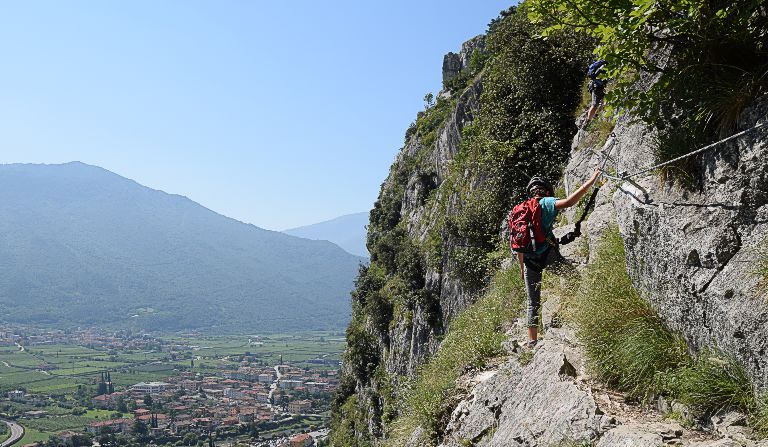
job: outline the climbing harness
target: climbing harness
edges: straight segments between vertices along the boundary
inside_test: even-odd
[[[619,181],[625,181],[630,179],[655,170],[662,167],[675,163],[686,158],[694,156],[713,148],[721,144],[740,137],[748,133],[765,126],[768,125],[768,122],[764,122],[730,136],[673,159],[651,166],[649,166],[633,173],[621,173],[617,175],[612,175],[604,169],[604,165],[600,169],[604,177]]]

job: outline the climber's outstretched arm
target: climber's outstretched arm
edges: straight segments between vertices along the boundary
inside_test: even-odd
[[[559,210],[562,209],[571,207],[575,205],[594,183],[600,175],[600,171],[596,170],[591,178],[575,191],[571,195],[564,199],[558,199],[555,204],[555,208]]]

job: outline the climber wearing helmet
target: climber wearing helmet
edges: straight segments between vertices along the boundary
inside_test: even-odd
[[[518,258],[525,282],[528,301],[527,316],[528,335],[529,339],[527,344],[531,349],[537,344],[538,338],[539,312],[540,306],[542,273],[545,268],[562,263],[566,260],[559,254],[558,243],[552,230],[558,211],[575,205],[596,181],[601,173],[597,169],[591,178],[565,199],[555,199],[552,185],[542,177],[536,176],[531,179],[527,186],[528,195],[537,201],[540,208],[540,222],[537,222],[544,234],[545,238],[544,242],[535,244],[530,252],[518,252]]]

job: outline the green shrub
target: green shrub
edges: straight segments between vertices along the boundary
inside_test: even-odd
[[[378,264],[371,264],[367,266],[363,264],[361,264],[358,271],[358,275],[355,281],[355,288],[351,294],[353,301],[362,306],[366,305],[368,297],[384,286],[385,282],[384,274]]]
[[[370,378],[375,369],[378,365],[380,358],[378,347],[376,340],[370,333],[365,330],[364,322],[360,321],[364,316],[363,312],[355,312],[353,308],[353,319],[346,331],[346,335],[347,347],[344,353],[344,362],[349,368],[357,382],[364,384],[369,383]]]
[[[632,111],[653,125],[662,117],[659,112],[666,108],[676,108],[681,115],[693,117],[709,126],[723,130],[730,128],[744,107],[768,88],[768,54],[764,46],[764,37],[768,29],[768,15],[757,12],[763,3],[759,0],[738,0],[726,2],[718,0],[694,0],[687,2],[650,2],[643,0],[609,0],[596,7],[588,0],[561,2],[557,0],[530,0],[531,19],[547,27],[545,34],[555,34],[566,29],[584,33],[599,40],[595,53],[608,61],[607,76],[615,80],[615,89],[606,98],[610,106]],[[644,73],[657,74],[659,79],[649,88],[638,88],[636,84]]]
[[[606,77],[611,78],[612,89],[606,93],[607,112],[628,112],[660,131],[656,154],[659,162],[668,160],[733,132],[743,110],[768,91],[768,56],[764,37],[768,31],[768,19],[761,0],[694,0],[687,2],[651,2],[644,0],[608,0],[595,7],[590,0],[577,0],[566,2],[555,0],[530,0],[531,19],[545,27],[545,35],[555,35],[564,30],[578,31],[599,40],[595,53],[608,62]],[[684,186],[695,187],[692,159],[664,169],[664,176],[681,180]],[[656,76],[653,85],[647,85],[650,76]]]
[[[572,34],[563,34],[547,40],[537,39],[538,29],[528,21],[524,6],[503,12],[500,18],[491,24],[486,42],[488,54],[483,73],[483,92],[480,99],[480,108],[472,124],[463,128],[461,148],[450,167],[449,177],[441,188],[444,200],[455,196],[461,199],[451,202],[451,213],[445,216],[442,238],[458,249],[446,255],[459,267],[455,271],[464,286],[471,290],[481,290],[497,267],[488,255],[497,248],[500,225],[511,206],[523,198],[528,177],[535,174],[558,178],[569,153],[573,129],[572,112],[578,103],[583,79],[583,66],[589,60],[592,41]]]
[[[373,443],[367,438],[367,415],[361,410],[356,396],[352,395],[345,401],[341,407],[334,411],[332,418],[332,424],[334,428],[331,432],[329,436],[330,445],[337,447],[373,447]]]
[[[415,122],[416,130],[411,132],[411,136],[418,136],[421,140],[422,145],[429,150],[434,143],[439,129],[449,116],[451,111],[455,108],[456,101],[443,98],[438,98],[437,102],[431,107],[424,111],[418,113],[417,118]]]
[[[447,80],[443,80],[443,88],[453,93],[459,92],[468,86],[473,77],[472,70],[468,67],[459,72],[457,75]]]
[[[365,313],[369,316],[371,327],[375,330],[377,335],[382,338],[385,342],[388,340],[388,332],[393,316],[393,303],[380,293],[376,293],[372,294],[371,298],[367,304]]]

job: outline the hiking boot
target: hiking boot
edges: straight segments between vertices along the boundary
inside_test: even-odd
[[[530,340],[525,344],[525,348],[532,351],[535,350],[536,347],[538,343],[538,340]]]

